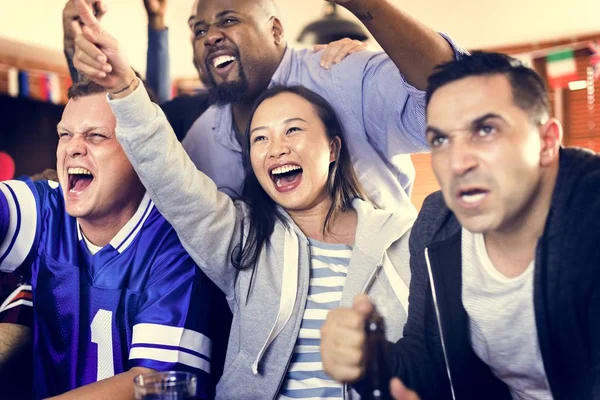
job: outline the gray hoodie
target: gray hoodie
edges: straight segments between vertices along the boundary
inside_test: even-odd
[[[156,206],[177,232],[183,245],[197,264],[225,293],[234,314],[223,375],[217,387],[217,399],[261,399],[276,398],[285,376],[299,331],[308,293],[310,273],[310,249],[307,238],[289,217],[290,229],[278,221],[272,235],[259,256],[250,288],[252,269],[239,270],[232,266],[231,257],[247,235],[248,209],[245,203],[231,200],[228,196],[218,191],[214,183],[195,167],[178,141],[160,108],[150,102],[142,84],[134,93],[123,99],[108,101],[117,119],[117,137]],[[386,319],[386,336],[393,341],[399,340],[407,316],[408,288],[410,279],[408,237],[415,215],[403,215],[376,209],[367,202],[355,200],[353,204],[358,216],[357,231],[340,307],[349,307],[357,294],[367,292]]]

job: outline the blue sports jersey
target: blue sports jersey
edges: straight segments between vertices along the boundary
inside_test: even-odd
[[[13,180],[0,183],[0,270],[19,273],[29,280],[33,294],[34,398],[56,395],[139,366],[159,370],[180,370],[194,372],[198,377],[199,397],[210,397],[222,366],[225,342],[228,335],[229,311],[223,295],[192,261],[181,245],[175,232],[145,195],[136,213],[109,244],[93,255],[88,250],[76,219],[66,213],[62,190],[54,181],[37,182]]]

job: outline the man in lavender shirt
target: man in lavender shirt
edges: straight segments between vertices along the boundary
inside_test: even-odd
[[[301,84],[319,93],[333,105],[346,132],[349,150],[360,180],[371,199],[380,207],[415,213],[409,198],[415,171],[408,154],[428,150],[425,134],[425,95],[426,79],[436,65],[459,57],[463,54],[450,40],[425,26],[384,0],[335,0],[360,19],[387,53],[356,52],[330,68],[321,68],[321,54],[310,51],[293,49],[286,44],[283,29],[273,0],[199,0],[194,23],[194,51],[197,65],[211,83],[211,93],[216,103],[197,119],[183,141],[184,147],[198,168],[214,180],[220,190],[235,198],[242,195],[245,172],[242,163],[242,146],[245,128],[254,100],[267,88],[276,84],[290,85]]]

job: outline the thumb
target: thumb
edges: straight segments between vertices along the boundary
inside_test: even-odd
[[[313,51],[316,52],[320,51],[326,48],[328,46],[324,44],[317,44],[313,46]]]
[[[364,294],[362,294],[355,297],[353,304],[353,309],[360,314],[365,317],[371,315],[375,310],[375,306],[371,302],[368,296]]]
[[[394,400],[419,400],[418,395],[414,392],[406,388],[398,378],[393,378],[390,382],[390,393]]]
[[[82,30],[82,32],[86,38],[91,42],[95,44],[104,51],[114,53],[118,52],[119,45],[117,40],[111,35],[107,32],[103,30],[99,31],[94,30],[85,25]]]

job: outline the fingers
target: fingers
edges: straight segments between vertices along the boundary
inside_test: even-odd
[[[96,1],[94,4],[95,15],[98,21],[99,20],[100,20],[104,15],[107,11],[107,5],[104,1],[100,0],[93,0],[91,1]],[[85,0],[88,1],[90,0]]]
[[[77,53],[84,53],[92,59],[97,61],[101,63],[107,63],[107,58],[106,56],[95,43],[95,39],[90,33],[88,27],[83,27],[83,34],[76,37],[75,42],[77,49]]]
[[[327,45],[323,44],[317,44],[313,46],[313,50],[314,52],[318,52],[322,50],[326,49]]]
[[[93,11],[91,7],[83,0],[75,0],[75,4],[81,20],[84,24],[91,29],[94,34],[99,34],[102,32],[102,28],[99,22],[95,16]]]
[[[334,64],[341,62],[348,55],[366,48],[366,44],[357,40],[352,40],[348,38],[345,38],[326,45],[322,55],[320,64],[323,68],[328,69]],[[315,51],[318,51],[317,46],[315,46]]]
[[[85,52],[93,52],[96,54],[89,54],[95,59],[101,62],[106,62],[108,54],[114,54],[118,52],[119,48],[117,40],[101,28],[101,25],[98,26],[100,30],[95,30],[86,25],[81,28],[81,31],[86,40],[94,44],[96,48],[95,52],[90,46],[88,51],[87,47]]]
[[[367,317],[371,315],[372,313],[376,311],[374,306],[371,302],[368,296],[364,294],[362,294],[355,297],[353,304],[353,310],[362,316],[363,325]]]
[[[406,388],[398,378],[393,378],[390,382],[390,393],[394,400],[419,400],[419,396],[414,392]]]
[[[84,35],[78,35],[75,41],[76,45],[76,52],[73,61],[76,68],[82,73],[90,78],[104,78],[112,71],[112,67],[107,62],[107,57],[95,44],[88,40],[87,36],[89,35],[87,27],[83,27]]]
[[[96,59],[94,59],[89,55],[87,53],[79,52],[77,55],[78,60],[83,64],[87,65],[99,71],[102,71],[109,74],[112,70],[112,66],[105,62],[101,62]]]
[[[362,43],[360,42],[353,40],[343,45],[338,52],[333,61],[334,65],[342,61],[347,55],[351,54],[351,51],[357,47],[358,47],[357,42]]]
[[[82,34],[82,28],[80,23],[79,20],[71,20],[69,23],[70,29],[72,33],[73,39],[77,36]]]
[[[363,349],[366,338],[364,327],[365,321],[365,317],[352,309],[344,308],[340,308],[329,312],[326,320],[321,329],[321,352],[324,369],[331,377],[340,382],[351,383],[359,379],[363,376],[364,371],[365,357]]]

